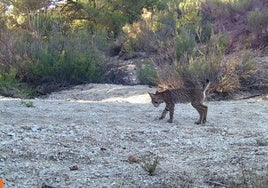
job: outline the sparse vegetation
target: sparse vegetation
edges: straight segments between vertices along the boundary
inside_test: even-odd
[[[262,175],[261,176],[256,174],[256,173],[251,170],[247,169],[247,167],[243,164],[241,164],[242,178],[242,183],[239,185],[231,185],[231,187],[245,188],[256,187],[266,187],[268,184],[268,174]]]
[[[22,100],[21,99],[20,104],[26,107],[31,108],[35,107],[33,103],[33,101],[26,101]]]
[[[256,142],[258,146],[268,146],[268,139],[257,139]]]
[[[142,156],[139,163],[141,167],[144,171],[149,172],[147,173],[151,176],[153,176],[158,165],[159,165],[160,157],[153,154],[150,154]]]

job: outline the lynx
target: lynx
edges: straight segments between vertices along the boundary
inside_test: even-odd
[[[181,89],[168,89],[162,92],[158,92],[157,90],[155,94],[149,93],[152,103],[155,107],[157,107],[162,103],[166,103],[166,106],[161,115],[159,119],[160,120],[164,118],[169,111],[170,118],[167,122],[172,123],[173,119],[175,103],[191,103],[192,106],[198,111],[199,115],[199,120],[194,123],[199,124],[204,124],[206,121],[208,107],[203,104],[204,99],[205,100],[206,96],[206,92],[210,84],[209,80],[207,80],[207,81],[203,88],[202,89],[196,88],[189,89],[185,88]]]

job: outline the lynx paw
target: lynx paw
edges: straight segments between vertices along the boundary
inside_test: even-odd
[[[200,123],[201,125],[201,121],[196,121],[195,124],[199,125]]]
[[[173,123],[173,120],[169,119],[168,122],[169,123]]]
[[[204,125],[206,122],[207,121],[202,121],[202,124],[201,121],[196,121],[195,124],[199,125],[200,124]]]

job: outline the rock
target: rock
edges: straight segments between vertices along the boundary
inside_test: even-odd
[[[139,158],[137,156],[131,155],[128,157],[128,162],[132,164],[133,163],[138,163],[139,162]]]
[[[73,165],[68,168],[72,171],[78,170],[78,165]]]

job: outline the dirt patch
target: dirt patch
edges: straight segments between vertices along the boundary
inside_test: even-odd
[[[255,177],[267,176],[268,168],[268,123],[268,102],[257,99],[252,99],[232,101],[206,102],[209,108],[208,122],[203,126],[192,123],[198,118],[197,112],[188,104],[177,104],[173,124],[167,123],[167,119],[159,121],[157,119],[164,107],[155,108],[151,105],[147,91],[155,91],[155,89],[144,86],[125,86],[101,84],[91,84],[75,87],[71,89],[51,94],[44,99],[25,100],[0,97],[0,178],[4,178],[6,187],[40,187],[45,184],[55,187],[172,187],[176,186],[207,187],[216,186],[227,187],[232,184],[239,185],[246,181],[250,184]],[[159,163],[153,176],[149,176],[138,163],[129,163],[128,156],[135,156],[139,158],[149,154],[159,156]]]

